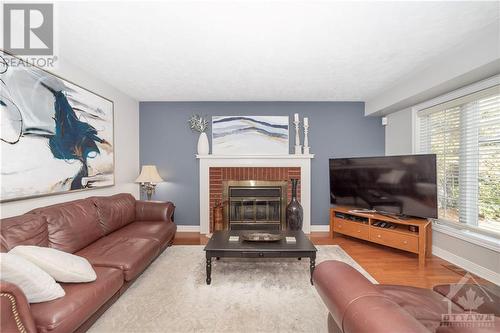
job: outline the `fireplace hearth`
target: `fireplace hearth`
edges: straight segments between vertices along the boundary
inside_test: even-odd
[[[223,181],[223,197],[225,217],[224,222],[224,228],[231,230],[282,230],[286,229],[285,220],[285,212],[287,200],[287,181],[267,181],[246,180],[242,181]]]

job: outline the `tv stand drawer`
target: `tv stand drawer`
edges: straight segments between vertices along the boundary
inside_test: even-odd
[[[411,252],[418,253],[418,237],[408,235],[404,235],[379,228],[375,227],[371,227],[369,234],[369,240],[373,242]]]
[[[336,218],[334,225],[334,231],[343,234],[362,239],[369,240],[369,225],[357,222],[346,221],[346,220]]]
[[[375,212],[362,212],[354,211],[355,207],[343,206],[335,206],[330,209],[330,235],[333,239],[336,234],[342,234],[356,238],[417,254],[419,265],[425,265],[426,258],[432,256],[432,222],[426,219],[412,218],[408,218],[402,219],[379,214]],[[385,222],[389,224],[389,228],[376,227],[377,222]]]

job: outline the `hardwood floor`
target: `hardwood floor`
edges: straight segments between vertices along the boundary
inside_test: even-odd
[[[425,266],[419,266],[417,255],[395,249],[390,248],[346,236],[339,235],[331,239],[328,232],[316,232],[311,234],[310,238],[315,245],[331,245],[335,244],[340,246],[369,273],[380,283],[385,284],[396,284],[427,288],[431,288],[438,284],[458,282],[462,278],[461,269],[444,260],[434,256],[427,259]],[[205,245],[208,241],[207,237],[194,232],[178,232],[173,245]],[[476,277],[482,283],[489,284],[489,282]]]

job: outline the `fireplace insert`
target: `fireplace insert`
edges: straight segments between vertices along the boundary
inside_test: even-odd
[[[225,204],[225,229],[234,230],[285,230],[285,209],[287,201],[287,181],[259,181],[249,180],[247,181],[229,181],[223,182],[223,201]]]

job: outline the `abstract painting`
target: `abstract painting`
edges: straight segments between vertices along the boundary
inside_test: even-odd
[[[286,116],[212,116],[212,151],[214,155],[285,155],[289,153],[289,118]]]
[[[1,201],[7,201],[52,194],[96,188],[114,185],[113,102],[46,71],[25,63],[10,55],[0,51],[1,173]]]

